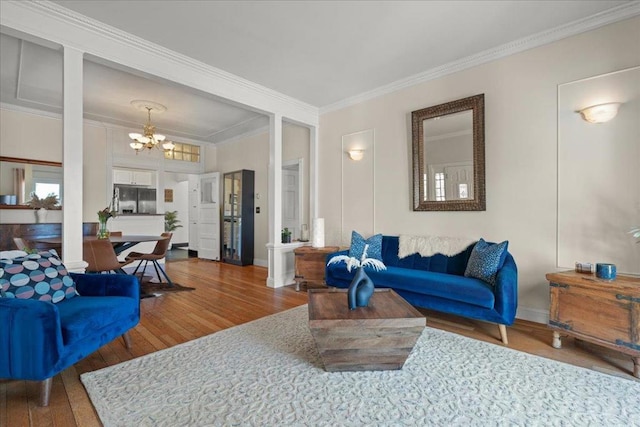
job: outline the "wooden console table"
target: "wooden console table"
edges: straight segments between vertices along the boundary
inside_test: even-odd
[[[633,376],[640,378],[640,277],[618,275],[614,281],[608,281],[597,278],[594,274],[577,273],[573,271],[546,274],[546,278],[550,283],[550,302],[549,327],[554,330],[553,348],[561,348],[561,333],[573,336],[579,339],[616,350],[631,356],[634,363]]]
[[[295,261],[295,274],[296,290],[299,291],[301,284],[317,284],[324,285],[325,273],[325,268],[327,261],[327,255],[339,251],[339,247],[335,246],[329,246],[320,248],[316,248],[309,246],[304,246],[294,249]]]

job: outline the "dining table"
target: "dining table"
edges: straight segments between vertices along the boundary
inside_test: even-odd
[[[108,240],[112,243],[115,254],[118,255],[140,243],[159,241],[167,239],[168,237],[160,235],[125,235],[115,234],[109,236]],[[62,243],[62,236],[54,236],[32,239],[31,242],[52,246],[52,248],[60,248]],[[166,272],[162,267],[159,266],[156,268],[157,279],[162,284],[162,280],[160,274],[163,274],[166,279],[169,286],[173,287],[174,284]],[[95,240],[99,239],[93,235],[83,235],[83,241]],[[141,294],[142,299],[153,295],[150,294]],[[140,278],[141,284],[144,273],[143,271]],[[161,272],[158,271],[157,268],[160,268]]]
[[[168,238],[160,235],[111,235],[108,240],[112,243],[116,256],[138,244],[144,242],[150,242],[163,240]],[[47,244],[53,246],[60,247],[62,243],[62,236],[55,236],[53,237],[47,237],[32,239],[31,241],[43,244]],[[97,236],[84,235],[82,240],[96,240]]]

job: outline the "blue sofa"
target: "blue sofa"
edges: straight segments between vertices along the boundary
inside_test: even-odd
[[[70,274],[80,295],[55,303],[32,299],[0,298],[0,374],[0,378],[41,381],[40,406],[48,406],[52,377],[94,352],[120,335],[124,336],[126,346],[130,349],[130,341],[127,332],[139,323],[140,316],[139,283],[135,277],[121,274]]]
[[[376,287],[393,289],[410,303],[415,306],[495,323],[499,325],[500,335],[504,344],[508,344],[506,326],[514,323],[517,306],[517,268],[512,255],[507,252],[503,265],[497,274],[495,287],[479,279],[465,277],[464,273],[473,248],[473,244],[459,254],[450,257],[440,254],[424,258],[417,253],[401,259],[398,256],[399,236],[382,236],[382,260],[386,266],[386,270],[376,271],[372,269],[366,269],[366,273],[373,281]],[[354,270],[348,272],[344,263],[335,263],[326,266],[325,279],[327,285],[342,288],[349,286],[355,274]],[[336,255],[348,255],[348,250],[327,255],[327,261]]]

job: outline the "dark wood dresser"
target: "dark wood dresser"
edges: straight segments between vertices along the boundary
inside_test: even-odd
[[[618,275],[615,280],[609,281],[597,278],[594,274],[577,273],[573,271],[546,274],[546,278],[550,283],[550,302],[549,327],[554,330],[553,348],[561,348],[561,334],[565,334],[628,354],[634,359],[634,376],[640,378],[640,277]]]
[[[29,248],[46,250],[51,249],[56,249],[60,255],[62,255],[60,246],[56,247],[46,244],[33,242],[32,240],[45,238],[58,237],[62,236],[62,224],[58,223],[38,223],[36,224],[0,224],[0,250],[12,250],[17,249],[13,240],[14,237],[19,237],[23,239]],[[97,231],[97,223],[83,223],[83,235],[95,235]]]

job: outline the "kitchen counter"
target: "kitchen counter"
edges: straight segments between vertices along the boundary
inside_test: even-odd
[[[137,213],[125,213],[123,214],[118,214],[117,217],[147,217],[160,216],[164,217],[164,214],[157,214]]]

